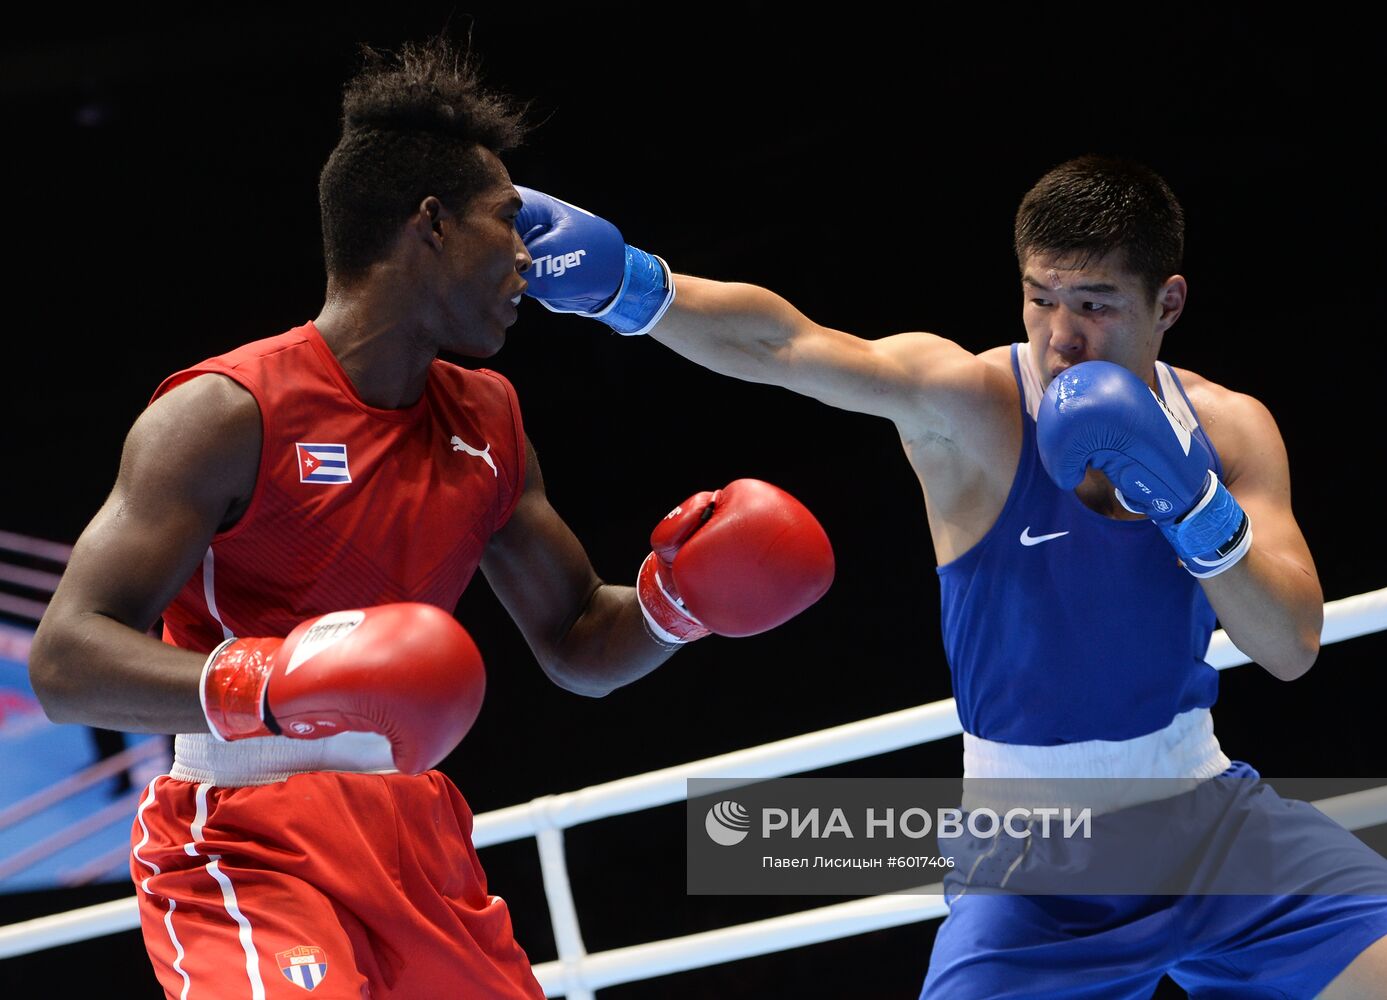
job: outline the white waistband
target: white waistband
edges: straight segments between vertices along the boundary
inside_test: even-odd
[[[1213,778],[1232,764],[1222,752],[1213,730],[1212,716],[1208,708],[1196,708],[1176,716],[1167,727],[1132,739],[1118,741],[1094,740],[1050,746],[1037,746],[1001,743],[964,733],[964,778]]]
[[[205,733],[181,734],[175,737],[174,762],[169,775],[179,780],[230,787],[268,784],[284,780],[293,775],[313,771],[344,771],[368,773],[395,773],[389,742],[384,736],[374,733],[349,731],[319,740],[298,740],[276,735],[224,743]]]
[[[1181,713],[1162,729],[1133,739],[1117,741],[1096,740],[1050,746],[1035,746],[1000,743],[964,733],[964,808],[1028,805],[1072,805],[1093,807],[1095,814],[1174,796],[1226,771],[1231,765],[1214,735],[1211,712],[1205,707]]]

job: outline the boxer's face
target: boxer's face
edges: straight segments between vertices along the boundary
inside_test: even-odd
[[[1186,293],[1185,279],[1175,274],[1152,297],[1141,280],[1124,268],[1120,250],[1078,268],[1075,258],[1042,254],[1028,254],[1023,267],[1023,318],[1032,355],[1046,385],[1064,369],[1085,361],[1104,360],[1121,365],[1149,383],[1154,377],[1153,368],[1163,335],[1182,310]]]
[[[527,285],[522,275],[532,261],[513,224],[522,202],[500,160],[488,151],[481,151],[488,165],[489,179],[461,213],[451,217],[444,248],[448,256],[447,310],[450,327],[444,348],[466,356],[486,357],[496,353],[504,343],[506,329],[516,321],[518,300]]]

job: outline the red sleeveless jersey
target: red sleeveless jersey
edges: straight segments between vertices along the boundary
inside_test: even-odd
[[[263,443],[255,489],[246,512],[232,528],[215,536],[204,561],[164,612],[165,640],[183,648],[208,652],[228,636],[284,636],[306,618],[338,610],[404,601],[426,602],[452,612],[477,567],[489,537],[506,523],[522,491],[525,455],[521,417],[513,387],[497,373],[433,361],[422,398],[408,409],[384,410],[365,405],[312,322],[275,337],[255,342],[168,377],[155,393],[155,398],[203,373],[216,373],[232,378],[255,396],[262,417]]]

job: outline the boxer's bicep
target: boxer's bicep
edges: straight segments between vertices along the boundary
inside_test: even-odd
[[[1294,561],[1311,577],[1315,576],[1314,562],[1292,509],[1289,461],[1285,444],[1273,417],[1263,404],[1251,396],[1230,392],[1223,408],[1224,419],[1210,432],[1223,464],[1225,485],[1247,515],[1253,531],[1254,547]]]
[[[248,497],[258,470],[260,431],[259,411],[251,395],[221,378],[203,377],[170,392],[143,413],[128,435],[115,488],[76,543],[67,568],[39,626],[30,652],[30,676],[47,713],[54,722],[71,722],[135,732],[195,732],[206,726],[195,690],[202,656],[167,645],[145,634],[203,559],[212,538],[242,496]]]
[[[491,538],[482,558],[481,569],[494,593],[515,622],[542,666],[548,669],[556,659],[565,637],[601,584],[580,541],[548,500],[543,478],[533,447],[527,439],[525,489],[506,525]]]

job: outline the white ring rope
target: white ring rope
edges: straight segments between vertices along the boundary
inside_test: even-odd
[[[119,822],[128,824],[138,805],[143,789],[134,789],[129,793],[43,840],[31,845],[18,853],[0,861],[0,882],[26,870],[30,866],[64,849],[109,826]]]
[[[539,830],[536,834],[544,889],[549,904],[559,961],[551,963],[565,987],[564,991],[570,1000],[595,1000],[585,984],[584,964],[588,956],[581,937],[576,908],[567,871],[563,831],[553,827]]]
[[[65,566],[72,552],[72,546],[0,530],[0,554],[6,553],[17,554],[25,559],[51,563],[59,570]],[[51,596],[60,581],[61,573],[19,564],[0,558],[0,583]],[[47,596],[40,600],[11,593],[0,592],[0,612],[35,623],[40,621],[47,607]]]
[[[728,778],[728,786],[812,770],[957,735],[961,730],[953,699],[946,700],[752,748],[509,807],[475,817],[474,844],[481,847],[541,834],[541,861],[560,959],[533,967],[547,996],[589,997],[595,989],[939,917],[947,912],[938,886],[922,887],[921,894],[871,897],[713,931],[586,955],[567,877],[561,830],[582,823],[683,800],[689,778]],[[0,928],[0,959],[138,927],[135,899],[130,897]],[[1322,641],[1327,644],[1387,629],[1387,588],[1383,589],[1326,604]],[[1387,822],[1387,786],[1318,801],[1316,806],[1352,830]],[[1219,669],[1250,662],[1220,630],[1212,640],[1207,660]]]
[[[28,621],[36,622],[40,621],[47,607],[45,602],[15,596],[10,594],[0,593],[0,611]]]
[[[158,740],[145,740],[83,769],[5,808],[0,810],[0,830],[18,823],[53,805],[81,792],[95,784],[148,759],[167,755],[167,748]]]
[[[130,848],[127,842],[104,852],[76,867],[70,867],[59,872],[55,879],[59,886],[66,888],[86,885],[120,869],[129,870],[130,862]]]
[[[73,546],[0,530],[0,552],[11,552],[59,563],[66,564],[72,554]]]
[[[61,578],[60,574],[2,563],[0,563],[0,581],[52,594],[56,589]]]

